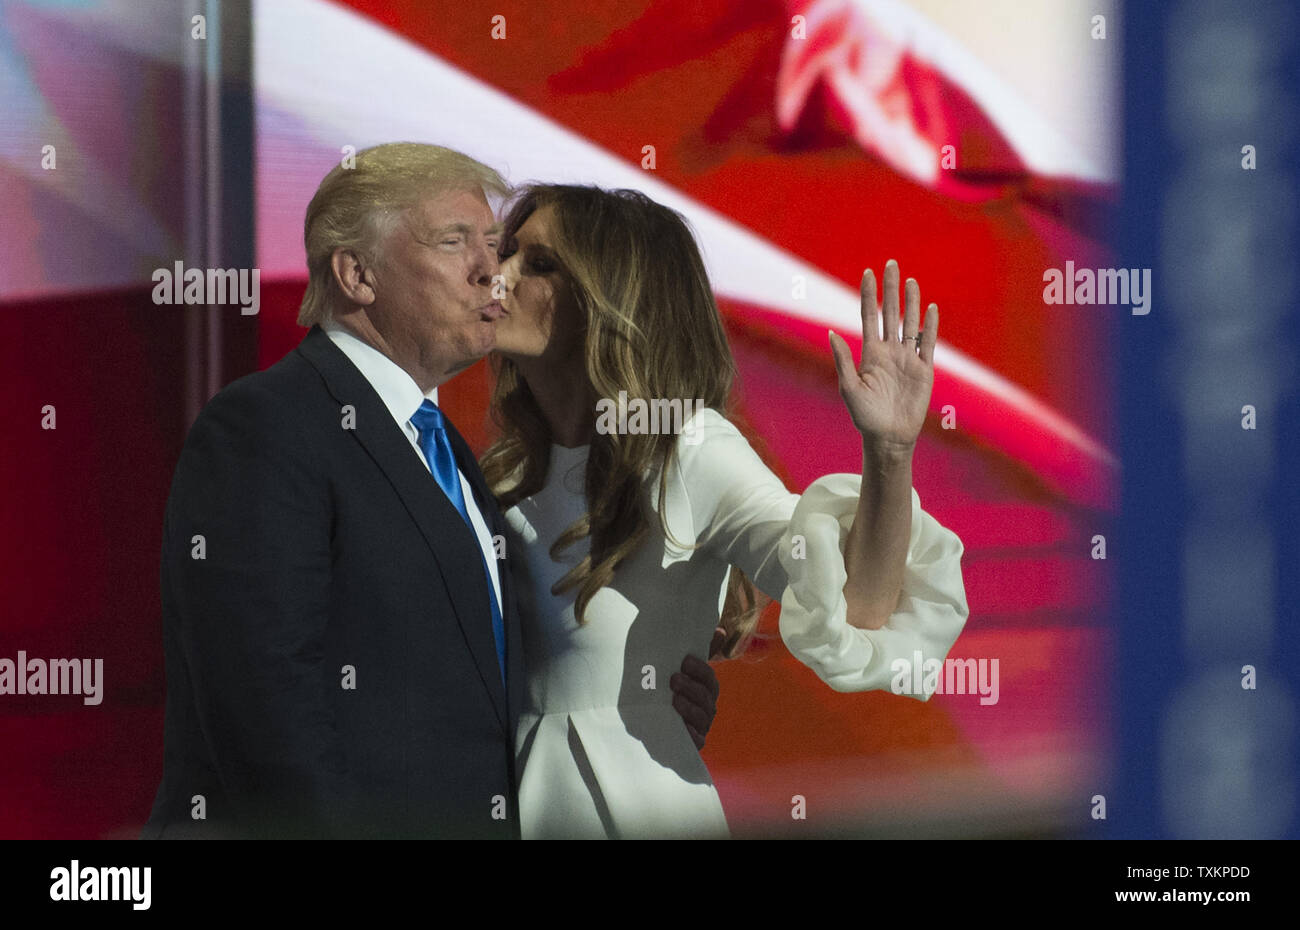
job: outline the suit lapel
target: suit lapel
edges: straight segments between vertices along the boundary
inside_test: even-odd
[[[350,404],[356,412],[354,435],[389,480],[420,531],[436,561],[457,620],[500,722],[506,728],[511,715],[506,695],[502,686],[488,604],[488,581],[485,577],[477,539],[412,449],[410,443],[368,381],[320,327],[313,327],[297,349],[321,374],[330,393],[340,405]],[[472,484],[475,478],[466,472]]]

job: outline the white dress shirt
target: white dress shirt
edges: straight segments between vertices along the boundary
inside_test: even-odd
[[[408,373],[381,352],[361,340],[340,324],[331,320],[320,325],[331,340],[353,363],[374,389],[406,437],[422,464],[433,475],[419,443],[419,431],[410,421],[426,398],[437,404],[437,387],[425,395]],[[493,541],[470,484],[458,467],[457,471],[467,511],[490,574],[494,595],[503,617],[498,566]]]

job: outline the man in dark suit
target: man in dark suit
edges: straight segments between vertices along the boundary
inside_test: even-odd
[[[467,445],[436,405],[437,387],[493,349],[498,226],[485,195],[506,193],[498,175],[462,154],[432,146],[401,143],[368,149],[326,176],[307,210],[305,238],[310,280],[298,322],[312,327],[299,346],[266,371],[239,379],[215,396],[193,424],[176,470],[165,516],[162,585],[167,694],[164,773],[144,837],[235,836],[518,838],[513,741],[524,688],[520,626],[503,551],[504,521]],[[704,732],[714,713],[716,681],[707,665],[696,662],[676,684],[682,716]]]

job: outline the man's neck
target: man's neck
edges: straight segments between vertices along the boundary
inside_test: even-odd
[[[343,314],[335,314],[332,318],[335,323],[372,348],[384,355],[409,375],[419,388],[422,393],[427,394],[458,372],[445,373],[439,376],[406,359],[386,340],[363,310],[359,309]]]

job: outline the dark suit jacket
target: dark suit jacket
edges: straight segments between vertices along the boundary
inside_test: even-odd
[[[239,379],[214,397],[194,423],[178,463],[166,510],[161,576],[167,689],[164,774],[144,836],[518,837],[513,741],[524,686],[520,628],[507,565],[501,561],[509,693],[502,687],[492,632],[489,591],[476,538],[427,470],[368,381],[320,328],[313,328],[296,349],[268,370]],[[502,518],[468,446],[448,422],[453,449],[493,535],[504,534]],[[347,428],[347,407],[355,411],[355,428]]]

